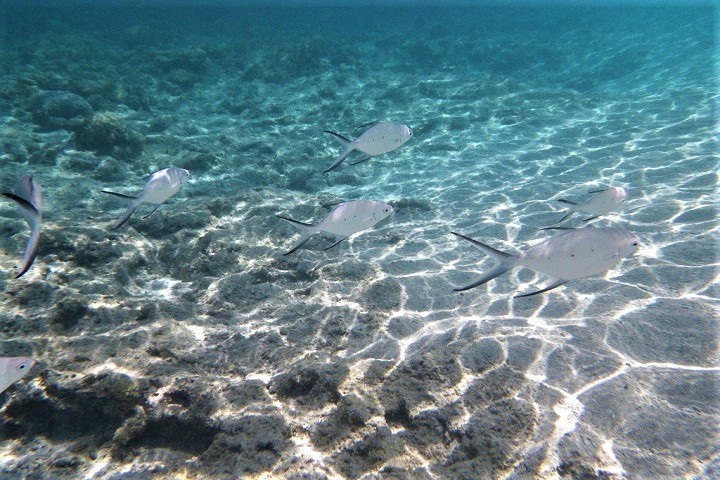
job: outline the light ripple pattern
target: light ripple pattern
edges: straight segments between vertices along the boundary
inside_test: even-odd
[[[267,7],[181,3],[162,12],[143,4],[83,4],[82,16],[36,1],[29,7],[3,5],[0,93],[0,181],[6,192],[23,173],[31,172],[45,194],[44,222],[38,259],[24,278],[12,279],[28,233],[13,203],[0,203],[0,323],[0,356],[32,355],[37,362],[29,375],[0,395],[0,478],[184,478],[441,479],[480,478],[710,478],[719,477],[720,357],[718,346],[718,87],[717,8],[714,4],[609,6],[371,4],[360,6],[291,3]],[[638,251],[604,274],[572,281],[548,293],[523,299],[512,296],[548,286],[551,280],[528,269],[516,269],[466,293],[452,291],[492,267],[492,260],[449,233],[459,232],[512,254],[555,234],[541,229],[562,217],[561,198],[578,199],[609,185],[628,188],[630,199],[589,225],[622,227],[642,238]],[[356,198],[390,202],[395,215],[325,252],[333,240],[320,234],[290,256],[282,256],[298,235],[277,214],[308,222],[323,218],[329,205]],[[120,231],[108,231],[124,207],[100,190],[127,191],[147,174],[173,165],[188,169],[192,176],[179,192],[147,220],[136,214]],[[410,124],[415,136],[398,150],[324,174],[339,148],[322,130],[341,131],[354,138],[372,120]],[[585,227],[578,214],[563,225]]]

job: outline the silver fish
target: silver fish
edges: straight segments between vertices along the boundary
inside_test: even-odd
[[[317,224],[309,224],[301,222],[279,215],[277,217],[286,221],[300,230],[303,235],[285,255],[291,254],[303,245],[314,235],[321,232],[328,233],[340,239],[324,250],[327,250],[337,245],[349,236],[372,227],[393,213],[393,207],[386,203],[364,200],[355,200],[341,203],[335,206],[327,216]]]
[[[408,141],[414,133],[408,125],[386,122],[377,122],[365,125],[370,127],[361,135],[356,139],[352,141],[345,137],[337,133],[330,131],[324,131],[332,136],[346,147],[341,154],[329,168],[324,171],[324,173],[332,170],[339,166],[353,151],[361,151],[364,155],[362,158],[351,165],[355,165],[367,160],[373,156],[380,155],[391,151],[399,147]]]
[[[512,255],[495,249],[463,235],[454,232],[450,232],[468,241],[492,258],[496,263],[495,267],[473,283],[455,289],[455,291],[463,291],[482,285],[492,279],[516,267],[526,267],[556,279],[547,287],[535,292],[515,296],[524,297],[546,292],[562,285],[569,281],[601,273],[610,269],[621,260],[634,252],[640,241],[636,235],[619,228],[600,228],[589,227],[580,229],[570,229],[558,228],[566,232],[546,240],[530,248],[520,255]]]
[[[33,358],[27,357],[0,357],[0,394],[11,385],[22,378],[31,368],[34,362]]]
[[[131,196],[114,192],[102,190],[102,192],[122,198],[130,201],[129,207],[121,218],[110,230],[114,230],[123,225],[131,216],[141,203],[148,203],[157,205],[153,210],[142,218],[145,219],[154,213],[159,207],[162,204],[178,192],[184,181],[190,174],[186,169],[175,167],[171,167],[159,171],[148,176],[147,182],[142,192],[137,196]]]
[[[629,197],[629,191],[623,187],[611,187],[607,189],[588,192],[596,194],[584,202],[580,203],[573,202],[563,199],[557,201],[569,206],[567,213],[559,220],[552,225],[562,222],[576,212],[581,211],[591,214],[593,216],[582,221],[587,222],[614,210]]]
[[[17,279],[27,272],[33,263],[37,254],[40,238],[40,233],[42,221],[42,211],[43,203],[41,190],[30,174],[23,174],[16,184],[14,193],[4,192],[1,194],[17,203],[21,213],[27,222],[31,230],[30,235],[25,250],[22,264],[18,272],[15,277]]]

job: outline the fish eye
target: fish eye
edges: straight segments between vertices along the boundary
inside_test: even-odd
[[[26,365],[27,364],[22,364],[18,366],[18,369],[22,370],[25,369]]]
[[[633,241],[632,246],[636,247],[638,244],[638,242],[634,242]]]

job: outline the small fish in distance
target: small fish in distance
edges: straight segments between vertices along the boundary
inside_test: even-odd
[[[591,217],[583,220],[585,222],[589,221],[614,210],[629,197],[629,191],[623,187],[611,187],[607,189],[592,191],[588,193],[596,194],[581,204],[562,199],[557,200],[569,207],[567,213],[559,220],[552,225],[555,225],[562,222],[576,212],[582,211],[592,215]]]
[[[130,205],[122,217],[110,230],[114,230],[122,226],[142,203],[148,203],[156,205],[155,209],[141,218],[145,219],[154,213],[159,207],[162,204],[178,192],[184,181],[190,174],[186,169],[175,167],[170,167],[154,173],[148,176],[147,182],[142,192],[137,196],[132,196],[114,192],[102,190],[102,193],[110,194],[129,201]]]
[[[526,267],[546,275],[555,279],[549,286],[538,291],[515,296],[516,298],[530,296],[546,292],[562,285],[569,281],[605,272],[614,266],[623,258],[628,256],[634,252],[639,243],[639,237],[623,229],[611,227],[603,228],[586,227],[579,229],[557,228],[566,232],[535,245],[520,255],[512,255],[495,249],[466,236],[453,232],[457,236],[466,240],[491,257],[497,264],[474,283],[453,290],[464,291],[484,284],[490,280],[516,267]]]
[[[374,156],[380,155],[391,151],[399,147],[408,141],[413,135],[412,129],[407,125],[388,122],[373,122],[362,127],[370,127],[355,140],[351,140],[337,133],[330,131],[323,131],[331,135],[346,148],[330,167],[323,172],[326,173],[338,167],[353,151],[361,151],[364,155],[362,158],[351,165],[355,165],[362,162]]]
[[[327,250],[339,244],[350,235],[369,229],[393,213],[393,208],[388,204],[376,201],[362,200],[345,202],[335,205],[329,214],[318,223],[313,225],[297,221],[293,219],[279,215],[276,216],[286,221],[301,231],[302,236],[285,255],[291,254],[303,245],[314,235],[321,232],[333,235],[339,240],[324,250]]]
[[[2,195],[16,202],[23,216],[31,229],[30,235],[25,250],[22,264],[15,278],[19,278],[27,272],[33,263],[37,254],[40,238],[40,233],[42,221],[42,208],[43,206],[41,190],[30,174],[23,174],[17,182],[13,193],[2,192]]]
[[[28,357],[0,357],[0,394],[11,385],[21,379],[31,368],[34,362],[32,358]]]

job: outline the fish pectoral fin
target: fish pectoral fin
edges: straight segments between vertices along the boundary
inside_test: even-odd
[[[574,202],[564,199],[558,199],[557,201],[561,203],[575,206],[579,205],[578,203]]]
[[[368,160],[373,156],[371,155],[366,154],[358,160],[350,164],[352,165],[356,165],[360,163],[364,162]]]
[[[519,295],[514,296],[514,298],[520,298],[532,296],[539,294],[544,293],[561,286],[568,282],[566,281],[568,280],[558,280],[547,287],[538,291],[537,291],[530,293]]]
[[[348,238],[347,236],[341,238],[334,243],[328,247],[324,249],[326,251],[336,246]]]
[[[604,192],[610,189],[605,188],[607,189],[602,189],[594,190],[587,192],[590,194],[594,194]]]
[[[583,222],[587,222],[595,219],[599,217],[599,215],[598,215],[591,217],[583,220]]]
[[[146,219],[154,213],[162,204],[158,204],[151,212],[142,217],[143,220]]]

